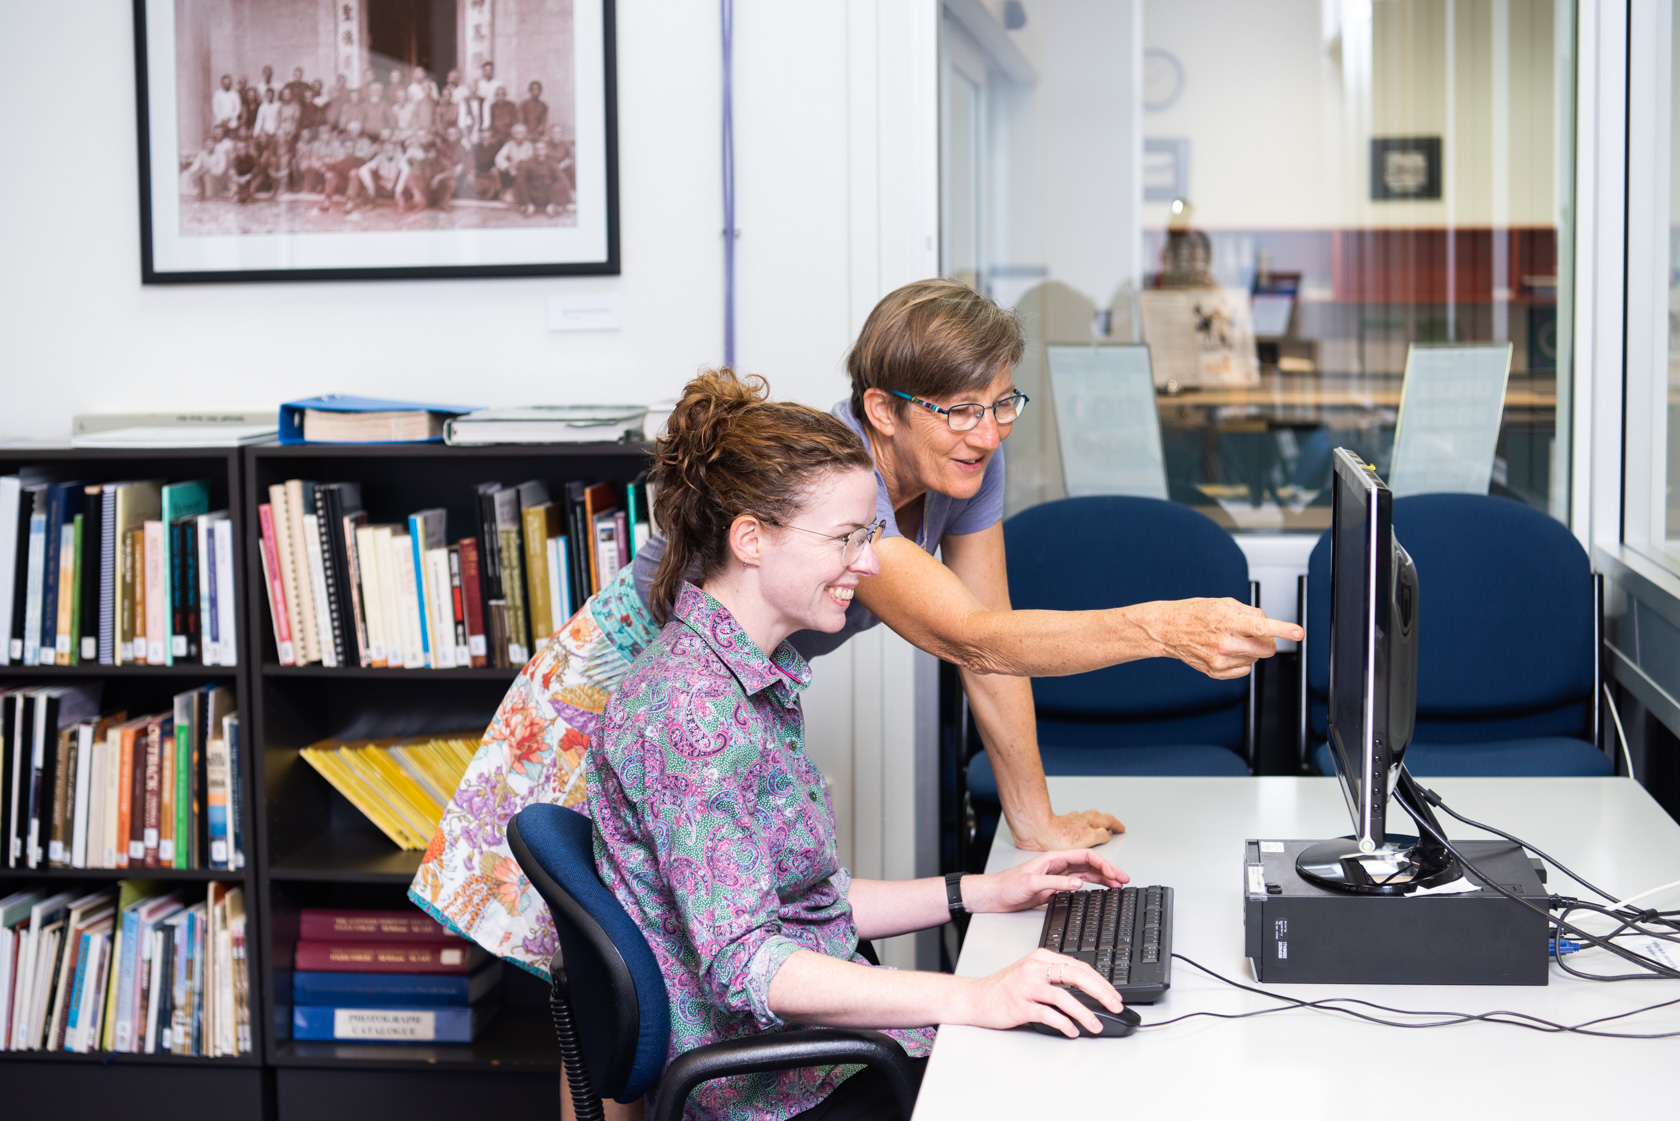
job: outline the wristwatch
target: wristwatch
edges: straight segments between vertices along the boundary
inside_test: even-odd
[[[949,912],[953,917],[969,913],[963,902],[961,888],[961,881],[965,873],[955,872],[946,875],[944,879],[946,888],[947,902]]]

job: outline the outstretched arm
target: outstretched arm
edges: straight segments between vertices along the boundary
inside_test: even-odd
[[[1245,677],[1255,660],[1274,654],[1276,638],[1301,639],[1299,626],[1267,618],[1261,610],[1228,598],[1149,602],[1116,609],[1065,612],[988,608],[966,577],[983,572],[1001,574],[1004,569],[1002,526],[998,524],[973,534],[946,536],[942,543],[944,564],[903,538],[889,538],[876,545],[883,571],[859,584],[858,599],[895,631],[920,648],[975,673],[1029,677],[1077,674],[1141,658],[1171,656],[1215,678]]]

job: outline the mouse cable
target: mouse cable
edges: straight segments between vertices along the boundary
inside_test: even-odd
[[[1645,979],[1649,977],[1665,979],[1680,979],[1680,970],[1618,945],[1607,939],[1551,915],[1550,910],[1580,901],[1564,900],[1557,896],[1549,897],[1549,907],[1544,908],[1505,887],[1483,872],[1459,850],[1440,828],[1433,823],[1431,815],[1424,813],[1414,818],[1422,831],[1426,832],[1457,859],[1463,867],[1474,873],[1484,886],[1542,916],[1552,925],[1613,954],[1649,972],[1644,974],[1629,974],[1607,979]]]
[[[1526,1013],[1504,1010],[1481,1013],[1398,1009],[1357,998],[1339,997],[1305,1000],[1253,987],[1228,978],[1176,951],[1172,956],[1199,971],[1238,990],[1281,1002],[1279,1006],[1236,1013],[1197,1011],[1140,1025],[1140,1029],[1155,1029],[1195,1018],[1235,1020],[1305,1008],[1339,1014],[1384,1026],[1411,1029],[1446,1027],[1473,1022],[1482,1022],[1529,1029],[1549,1034],[1567,1033],[1606,1038],[1635,1039],[1680,1038],[1680,1030],[1656,1033],[1638,1033],[1600,1030],[1599,1025],[1680,1004],[1680,998],[1574,1024],[1562,1024]],[[1427,1022],[1409,1022],[1390,1020],[1348,1006],[1358,1006],[1394,1015],[1435,1018]]]
[[[1455,819],[1462,823],[1500,837],[1532,853],[1553,866],[1608,902],[1615,903],[1617,898],[1598,887],[1537,847],[1507,832],[1464,816],[1450,807],[1431,789],[1418,785],[1418,793],[1432,806],[1442,810]]]

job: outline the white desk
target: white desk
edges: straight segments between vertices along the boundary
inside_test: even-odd
[[[1174,960],[1171,989],[1159,1003],[1137,1006],[1145,1026],[1126,1039],[1073,1039],[955,1026],[941,1028],[921,1092],[915,1121],[1042,1117],[1111,1118],[1145,1108],[1169,1118],[1429,1118],[1513,1116],[1515,1107],[1536,1107],[1574,1121],[1620,1104],[1674,1115],[1680,1042],[1599,1039],[1482,1023],[1409,1031],[1306,1008],[1235,1021],[1200,1018],[1150,1031],[1149,1023],[1194,1010],[1233,1012],[1272,1006]],[[1116,813],[1129,828],[1102,850],[1141,886],[1159,882],[1175,888],[1174,949],[1233,979],[1254,985],[1243,952],[1242,863],[1244,839],[1330,838],[1350,830],[1344,800],[1330,778],[1051,778],[1048,785],[1057,809],[1092,806]],[[1680,829],[1636,783],[1607,779],[1441,779],[1425,781],[1461,814],[1499,826],[1549,851],[1607,890],[1631,895],[1680,878]],[[1345,994],[1404,1009],[1483,1012],[1506,1008],[1568,1024],[1680,997],[1680,980],[1589,984],[1553,968],[1547,987],[1270,986],[1305,1000]],[[956,973],[983,977],[1035,948],[1043,910],[973,917]],[[1620,1022],[1626,1031],[1680,1031],[1680,1007]],[[1027,858],[1000,825],[987,870],[1005,869]],[[1586,899],[1587,892],[1551,869],[1549,889]],[[1582,968],[1611,972],[1601,951],[1584,951],[1573,960]],[[1489,838],[1440,815],[1452,838]]]

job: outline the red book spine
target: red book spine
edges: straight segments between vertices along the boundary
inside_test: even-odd
[[[384,944],[389,943],[413,943],[463,945],[463,940],[422,912],[318,908],[302,908],[299,917],[299,940],[309,942]]]
[[[138,867],[142,865],[145,854],[144,838],[147,783],[148,728],[141,724],[125,734],[125,739],[132,738],[133,745],[129,753],[132,763],[130,775],[130,810],[127,836],[118,838],[119,844],[127,842],[128,850],[128,867]]]
[[[487,666],[487,648],[481,589],[477,542],[469,538],[461,541],[458,546],[460,559],[461,588],[471,666],[477,668]]]
[[[284,591],[271,503],[259,505],[263,569],[267,580],[272,620],[276,633],[279,661],[281,665],[294,665],[293,644],[288,608]]]
[[[416,944],[349,944],[301,941],[295,946],[295,969],[302,970],[337,972],[363,972],[429,974],[459,974],[468,972],[485,958],[484,952],[474,945],[462,944],[447,946]]]

